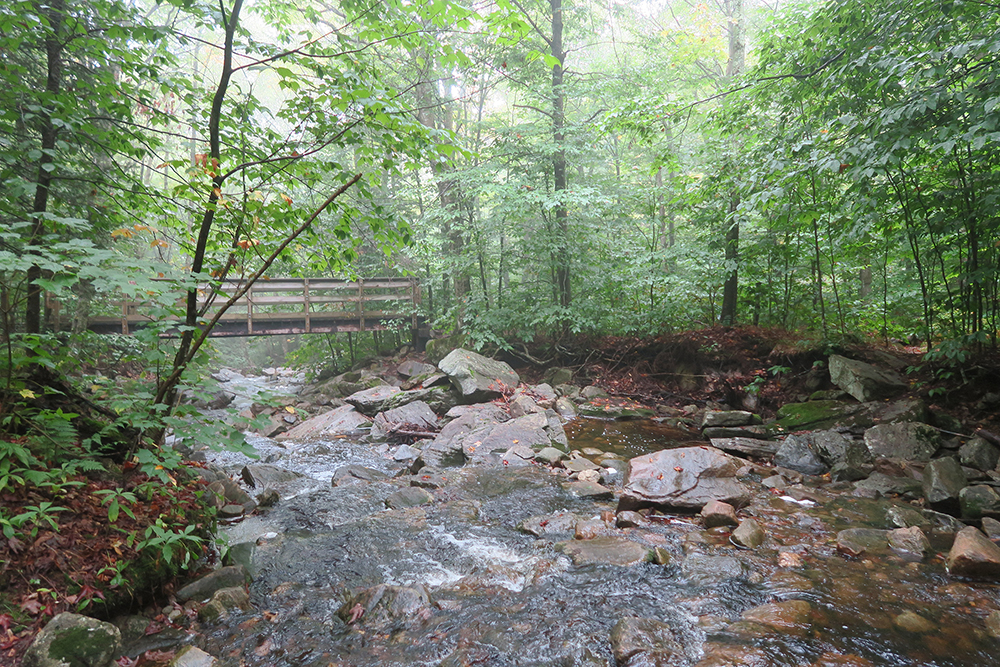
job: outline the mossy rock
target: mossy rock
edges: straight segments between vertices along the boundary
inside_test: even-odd
[[[777,420],[767,427],[773,433],[793,432],[803,430],[823,430],[841,426],[871,426],[874,421],[866,404],[851,404],[833,400],[821,400],[802,403],[793,403],[782,406],[777,412]]]
[[[466,337],[464,334],[453,334],[450,336],[430,340],[426,343],[425,352],[425,357],[428,363],[435,364],[439,362],[453,350],[461,347],[466,343]]]

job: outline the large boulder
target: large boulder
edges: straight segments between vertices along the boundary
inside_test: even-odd
[[[806,435],[788,435],[778,448],[774,456],[775,465],[793,470],[809,475],[820,475],[826,472],[829,468],[816,451],[811,438]]]
[[[976,521],[986,517],[993,518],[1000,517],[1000,496],[993,487],[985,485],[976,485],[963,488],[959,494],[959,501],[962,519],[969,521]]]
[[[924,495],[931,507],[944,511],[956,511],[959,506],[959,495],[966,486],[968,482],[966,475],[959,463],[954,458],[946,457],[930,461],[924,469],[922,480]]]
[[[372,423],[370,418],[360,413],[351,405],[343,405],[302,422],[276,438],[279,441],[305,442],[320,439],[327,439],[340,435],[348,435],[357,433],[364,427]]]
[[[473,352],[459,348],[452,351],[438,363],[438,367],[448,375],[453,385],[459,393],[463,402],[468,403],[488,401],[500,397],[505,389],[513,389],[520,383],[519,377],[508,364],[488,358]]]
[[[751,456],[765,459],[769,459],[778,451],[779,443],[772,441],[748,437],[710,437],[709,441],[712,446],[723,451],[744,456]]]
[[[737,506],[745,505],[749,499],[749,491],[736,477],[736,473],[745,463],[713,447],[700,446],[664,450],[630,459],[623,492],[619,502],[619,511],[637,509],[650,506],[687,511],[699,511],[708,501],[719,500]]]
[[[493,425],[486,433],[465,439],[464,448],[466,457],[471,460],[481,460],[491,463],[490,457],[496,452],[503,452],[517,445],[538,450],[549,447],[554,447],[565,450],[565,440],[560,441],[559,436],[553,437],[549,420],[544,413],[531,413],[503,423]],[[557,419],[555,425],[560,433],[565,434]]]
[[[354,406],[358,411],[367,416],[372,417],[385,409],[385,404],[387,400],[400,392],[400,388],[387,385],[380,385],[365,390],[356,392],[345,398],[345,402]]]
[[[919,461],[929,461],[939,448],[940,440],[937,431],[927,425],[913,422],[902,422],[904,423],[880,424],[866,430],[864,434],[865,444],[873,457]]]
[[[894,396],[906,390],[908,385],[904,379],[893,371],[880,369],[864,362],[851,359],[838,355],[830,355],[829,360],[829,366],[831,381],[856,399],[861,402],[866,402]]]
[[[399,392],[388,398],[383,405],[383,411],[395,409],[416,401],[421,401],[425,403],[437,414],[444,414],[457,404],[457,397],[449,387],[435,386],[431,387]]]
[[[1000,457],[1000,450],[983,438],[978,436],[971,439],[962,446],[959,451],[960,460],[963,465],[982,471],[990,471],[996,468]]]
[[[828,429],[840,426],[847,427],[868,427],[875,423],[875,406],[871,404],[846,403],[836,400],[820,400],[786,404],[780,407],[776,414],[776,420],[771,426],[772,430],[791,432],[805,430]]]
[[[995,544],[974,526],[969,526],[959,531],[956,536],[953,545],[946,562],[948,570],[953,575],[977,578],[1000,578],[1000,547]]]
[[[414,432],[427,433],[436,431],[438,418],[428,405],[422,401],[415,401],[378,413],[375,417],[371,432],[372,438],[387,438],[402,430]],[[419,437],[428,437],[421,434]]]
[[[246,484],[252,488],[258,488],[263,489],[281,485],[303,477],[300,473],[275,466],[266,464],[247,464],[241,471],[241,475]]]
[[[38,634],[23,656],[21,664],[25,667],[110,667],[115,659],[121,654],[121,632],[116,626],[89,617],[71,613],[61,613],[54,617]]]

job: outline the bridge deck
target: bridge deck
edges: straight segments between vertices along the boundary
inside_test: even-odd
[[[331,279],[274,279],[257,283],[222,315],[210,335],[214,337],[276,335],[307,333],[359,332],[400,326],[416,330],[418,326],[416,311],[420,301],[419,285],[414,279],[377,278],[353,282]],[[122,301],[120,315],[90,317],[87,328],[98,333],[130,333],[155,321],[138,301]],[[203,320],[210,321],[221,306],[244,285],[237,281],[227,281],[220,286],[199,291],[201,305],[213,301]],[[176,335],[176,331],[167,331],[166,335]]]

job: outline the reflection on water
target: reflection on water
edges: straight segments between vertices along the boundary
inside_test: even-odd
[[[706,444],[689,431],[670,426],[655,420],[626,420],[622,421],[587,418],[578,418],[565,425],[566,433],[574,448],[579,449],[590,447],[613,453],[627,459],[665,449],[690,445],[695,440],[699,444]]]

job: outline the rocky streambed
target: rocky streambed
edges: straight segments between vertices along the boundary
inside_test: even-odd
[[[147,650],[176,651],[172,665],[325,665],[808,666],[975,666],[995,664],[1000,641],[1000,523],[994,521],[997,450],[987,439],[952,440],[914,418],[920,406],[894,404],[866,393],[857,398],[817,396],[814,405],[790,406],[780,421],[762,425],[752,413],[694,408],[649,420],[648,408],[567,382],[527,386],[508,368],[459,349],[434,368],[407,367],[413,378],[360,390],[275,439],[254,436],[261,462],[233,454],[211,455],[205,478],[234,521],[223,529],[230,546],[223,566],[178,592],[156,632],[147,635],[149,618],[121,619],[125,652],[135,658]],[[888,388],[868,383],[874,395]]]

